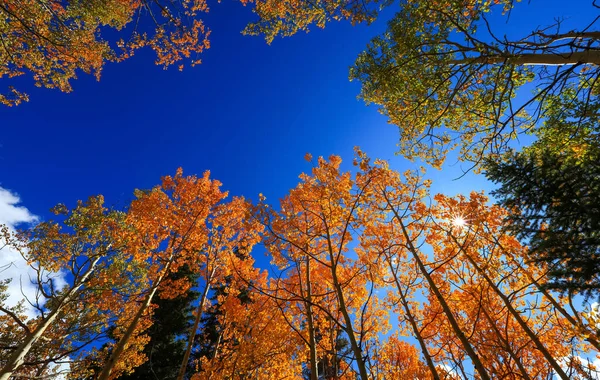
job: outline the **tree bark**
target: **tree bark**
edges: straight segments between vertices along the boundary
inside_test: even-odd
[[[517,65],[526,65],[553,66],[583,64],[589,64],[600,65],[600,51],[592,50],[587,51],[557,54],[545,53],[536,53],[508,55],[497,55],[481,56],[469,58],[450,60],[448,64],[455,65],[482,64],[494,64],[505,63]]]
[[[196,311],[196,315],[193,327],[190,331],[188,339],[187,346],[184,356],[182,360],[177,379],[179,380],[183,380],[185,375],[194,340],[196,335],[203,310],[204,305],[207,295],[210,290],[210,285],[216,269],[214,266],[211,272],[206,280],[206,285],[204,289],[198,306]]]

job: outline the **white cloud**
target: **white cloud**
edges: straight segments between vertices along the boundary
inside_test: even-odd
[[[4,224],[14,230],[17,225],[24,223],[32,223],[37,221],[38,217],[30,213],[30,211],[25,207],[17,205],[20,203],[20,199],[17,194],[13,193],[6,189],[0,187],[0,224]]]
[[[7,306],[13,306],[25,298],[35,301],[36,290],[36,286],[32,284],[30,279],[36,279],[36,271],[30,266],[29,266],[18,251],[9,247],[5,247],[0,250],[0,280],[11,279],[8,289],[8,298],[6,302]],[[37,222],[39,218],[33,214],[25,207],[19,204],[21,201],[18,195],[6,189],[0,187],[0,225],[6,225],[12,233],[18,228]],[[27,317],[31,317],[35,315],[35,309],[26,302],[25,304]],[[58,280],[58,285],[64,285],[64,279],[60,276],[56,274],[49,274]]]

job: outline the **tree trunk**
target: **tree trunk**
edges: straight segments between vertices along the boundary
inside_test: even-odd
[[[332,254],[330,254],[330,259],[332,264],[331,268],[333,284],[336,292],[341,313],[343,315],[346,328],[344,330],[348,335],[354,355],[355,357],[361,380],[368,380],[368,375],[364,361],[362,356],[362,352],[354,333],[352,322],[346,307],[343,293],[337,277],[336,269],[336,265]]]
[[[317,354],[316,347],[316,340],[314,330],[314,324],[312,312],[312,292],[310,270],[310,257],[306,254],[306,267],[307,297],[306,295],[307,302],[305,302],[305,307],[307,311],[307,321],[309,333],[310,366],[311,375],[310,373],[311,380],[317,380],[318,378]]]
[[[92,273],[100,259],[98,256],[90,265],[90,266],[84,274],[79,280],[67,293],[60,301],[58,305],[48,316],[45,320],[36,327],[34,331],[29,334],[25,339],[11,355],[0,372],[0,380],[8,380],[14,372],[23,364],[25,357],[29,352],[33,346],[44,333],[46,330],[54,321],[63,309],[72,299]]]
[[[448,64],[455,65],[482,64],[495,64],[504,63],[516,65],[549,66],[574,65],[577,64],[589,64],[600,65],[600,51],[592,50],[588,51],[558,54],[544,53],[536,53],[516,55],[493,55],[451,60]]]
[[[362,356],[362,352],[353,330],[352,321],[347,310],[343,293],[337,275],[337,261],[334,254],[329,231],[327,231],[327,239],[329,258],[331,266],[332,281],[336,294],[340,311],[344,319],[345,325],[344,329],[347,334],[350,341],[351,347],[355,357],[361,380],[368,380],[368,375],[364,361]]]
[[[120,356],[124,350],[126,345],[132,336],[141,318],[150,305],[156,292],[162,281],[167,274],[169,272],[173,257],[171,256],[162,273],[155,282],[143,303],[138,310],[132,321],[129,325],[124,335],[115,347],[108,360],[104,366],[97,380],[108,380],[112,371]]]
[[[210,290],[210,285],[216,269],[216,267],[214,267],[206,280],[206,285],[203,292],[198,306],[196,311],[196,315],[194,323],[189,335],[188,340],[186,351],[183,358],[178,375],[177,380],[183,380],[186,371],[194,340],[196,335],[203,310],[204,305],[207,295]]]
[[[440,377],[438,373],[432,358],[428,350],[425,342],[419,330],[418,326],[414,317],[411,312],[410,307],[406,299],[399,281],[395,272],[394,271],[390,258],[388,256],[387,260],[400,296],[400,299],[406,314],[406,316],[414,332],[429,369],[434,380],[440,380]]]

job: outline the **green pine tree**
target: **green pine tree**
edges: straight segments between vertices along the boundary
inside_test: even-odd
[[[146,345],[144,352],[148,359],[145,363],[138,367],[131,374],[119,376],[119,380],[175,380],[185,351],[185,342],[181,337],[186,335],[193,322],[192,312],[193,308],[192,303],[198,298],[199,292],[191,290],[182,296],[172,299],[157,299],[155,303],[157,307],[153,314],[154,323],[148,331],[150,342]],[[192,284],[197,283],[197,275],[191,272],[188,267],[184,266],[178,272],[171,274],[168,278],[175,280],[187,277]],[[190,369],[189,373],[194,373]]]
[[[550,279],[545,286],[561,291],[574,291],[589,296],[600,290],[600,129],[598,123],[600,112],[600,101],[596,98],[591,101],[578,99],[573,91],[565,91],[561,96],[551,99],[544,128],[540,128],[538,134],[539,139],[530,147],[520,152],[509,152],[502,161],[488,161],[486,165],[486,176],[494,182],[500,184],[500,188],[493,193],[510,213],[508,227],[519,238],[530,247],[530,256],[533,261],[548,263],[550,267]]]

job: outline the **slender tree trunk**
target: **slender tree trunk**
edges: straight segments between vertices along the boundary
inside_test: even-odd
[[[108,360],[104,366],[97,380],[105,380],[109,379],[111,372],[132,336],[140,320],[145,312],[151,304],[154,296],[163,279],[168,274],[174,256],[171,256],[161,275],[157,279],[147,295],[145,300],[136,313],[133,319],[129,325],[123,337],[122,337],[114,348]]]
[[[428,367],[434,380],[440,380],[439,372],[438,373],[432,358],[428,350],[425,342],[421,334],[415,319],[411,312],[410,307],[404,294],[402,288],[392,265],[391,261],[389,257],[387,257],[387,260],[400,296],[401,304],[402,304],[406,314],[406,316],[420,346],[422,352],[426,361]]]
[[[343,292],[339,281],[337,277],[337,261],[334,252],[329,231],[327,231],[327,244],[329,256],[332,281],[337,298],[339,307],[345,322],[345,326],[344,330],[347,334],[350,341],[351,347],[355,357],[361,380],[368,380],[368,375],[363,357],[362,356],[362,351],[359,345],[354,332],[351,319],[346,306]]]
[[[198,306],[196,311],[196,315],[193,327],[191,328],[188,339],[187,346],[179,371],[177,379],[179,380],[183,380],[185,375],[189,359],[191,352],[203,311],[205,301],[210,290],[211,282],[215,272],[216,268],[214,266],[211,272],[206,280],[206,284],[204,289]]]
[[[466,251],[463,245],[461,245],[453,235],[449,235],[462,253],[467,259],[482,276],[494,291],[502,300],[510,314],[513,316],[519,325],[533,342],[536,347],[542,354],[561,379],[566,380],[570,379],[539,339],[537,335],[531,330],[520,314],[513,306],[508,297],[501,291],[487,274]]]
[[[310,366],[311,375],[310,373],[311,380],[318,380],[317,352],[316,347],[316,341],[314,329],[314,324],[312,312],[312,291],[310,271],[310,259],[309,255],[306,255],[306,284],[307,292],[305,306],[307,313],[307,321],[309,333]]]
[[[537,53],[508,55],[506,56],[499,55],[483,56],[468,58],[452,60],[448,63],[456,65],[477,64],[497,64],[506,62],[510,64],[519,65],[546,66],[554,66],[582,64],[589,64],[600,65],[600,51],[588,50],[588,51],[568,53],[559,54],[547,53]]]
[[[212,359],[215,359],[218,355],[218,354],[220,347],[221,341],[223,337],[223,333],[221,330],[221,333],[220,333],[216,343],[214,353],[213,351]]]
[[[5,365],[0,372],[0,380],[8,380],[11,376],[24,362],[26,356],[35,344],[44,333],[48,327],[52,324],[63,309],[73,298],[85,282],[95,270],[96,266],[101,257],[97,257],[79,280],[64,296],[60,301],[55,309],[49,313],[47,318],[39,324],[36,327],[34,331],[27,335],[25,339],[11,355],[8,359]]]
[[[416,248],[414,246],[404,224],[401,217],[391,203],[384,191],[383,195],[394,216],[401,228],[409,249],[420,271],[425,278],[428,284],[430,289],[434,294],[449,322],[454,332],[458,338],[482,380],[490,380],[490,377],[477,354],[457,322],[449,306],[421,260]]]
[[[355,357],[361,380],[368,380],[368,375],[364,361],[362,356],[362,352],[355,335],[352,324],[352,321],[347,310],[343,293],[337,275],[337,265],[334,256],[329,236],[328,235],[329,256],[330,256],[332,280],[333,284],[338,300],[338,304],[341,312],[344,319],[345,325],[344,329],[348,336]]]

